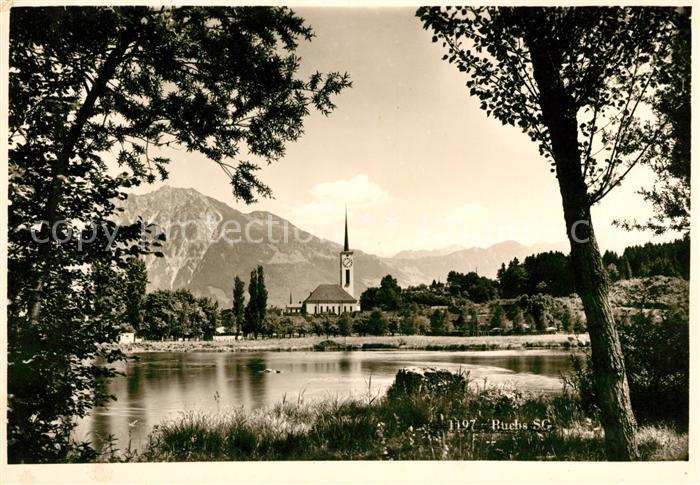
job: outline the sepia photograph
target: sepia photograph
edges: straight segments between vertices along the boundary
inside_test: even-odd
[[[68,483],[47,471],[91,470],[90,480],[103,483],[155,483],[160,475],[119,478],[112,474],[152,463],[171,473],[185,462],[189,474],[213,462],[318,463],[421,462],[439,482],[441,465],[462,467],[448,479],[467,482],[469,465],[525,462],[540,470],[557,462],[672,462],[686,471],[663,475],[672,483],[697,478],[697,389],[691,361],[697,366],[697,244],[691,272],[691,55],[693,10],[689,4],[428,6],[180,4],[176,2],[82,5],[9,2],[2,7],[2,113],[3,469],[9,483]],[[219,483],[239,481],[229,473]]]

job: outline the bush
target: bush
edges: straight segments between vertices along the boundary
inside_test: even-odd
[[[689,400],[689,325],[687,309],[677,308],[669,311],[659,318],[655,318],[653,313],[641,311],[620,320],[618,324],[618,329],[625,361],[633,410],[640,423],[668,422],[686,430],[688,426]],[[584,361],[575,360],[573,374],[567,378],[567,383],[577,391],[580,396],[582,406],[586,409],[595,410],[596,400],[591,368],[590,353]]]

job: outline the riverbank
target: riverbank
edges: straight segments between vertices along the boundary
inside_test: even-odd
[[[373,336],[330,337],[316,336],[286,338],[233,340],[235,339],[204,341],[145,341],[138,343],[120,345],[121,350],[128,354],[154,352],[249,352],[272,351],[332,351],[393,350],[461,351],[546,349],[575,349],[589,346],[588,334],[575,335],[571,334],[548,334],[541,335],[460,337],[456,336]]]
[[[162,423],[153,429],[144,449],[127,454],[102,457],[105,461],[145,461],[328,460],[555,460],[591,461],[605,460],[602,428],[596,418],[583,413],[575,395],[568,393],[552,396],[525,393],[514,389],[479,385],[469,381],[468,375],[431,370],[400,371],[394,384],[383,398],[330,399],[311,403],[283,401],[274,406],[252,411],[241,408],[235,408],[213,414],[189,413]],[[643,426],[639,430],[641,460],[684,460],[688,458],[688,435],[663,426]]]

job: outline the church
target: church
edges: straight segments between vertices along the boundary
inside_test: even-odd
[[[345,229],[344,248],[339,254],[339,284],[319,284],[302,303],[301,307],[297,305],[290,305],[286,308],[289,313],[305,312],[307,314],[315,314],[330,313],[337,314],[360,311],[359,301],[354,295],[354,257],[349,245],[347,218],[347,210],[345,216]]]

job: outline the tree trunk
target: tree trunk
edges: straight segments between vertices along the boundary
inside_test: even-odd
[[[579,242],[570,240],[572,265],[577,276],[577,291],[582,300],[587,319],[587,326],[591,341],[591,345],[595,385],[602,422],[605,432],[608,458],[612,460],[630,460],[636,458],[638,453],[636,439],[636,423],[632,410],[622,351],[613,316],[609,298],[609,286],[607,277],[591,225],[588,232],[588,242]],[[572,227],[572,223],[567,223],[567,227]]]
[[[609,282],[595,238],[590,215],[590,204],[587,188],[581,166],[581,155],[579,151],[576,107],[572,97],[563,85],[559,73],[561,53],[555,40],[542,38],[537,31],[538,19],[534,18],[529,21],[530,32],[526,31],[526,38],[533,65],[533,74],[540,92],[540,104],[545,124],[549,132],[571,251],[571,260],[575,278],[577,292],[582,300],[591,341],[594,381],[604,430],[607,455],[610,460],[631,460],[638,457],[636,434],[636,423],[632,410],[622,351],[613,316],[609,298]]]

